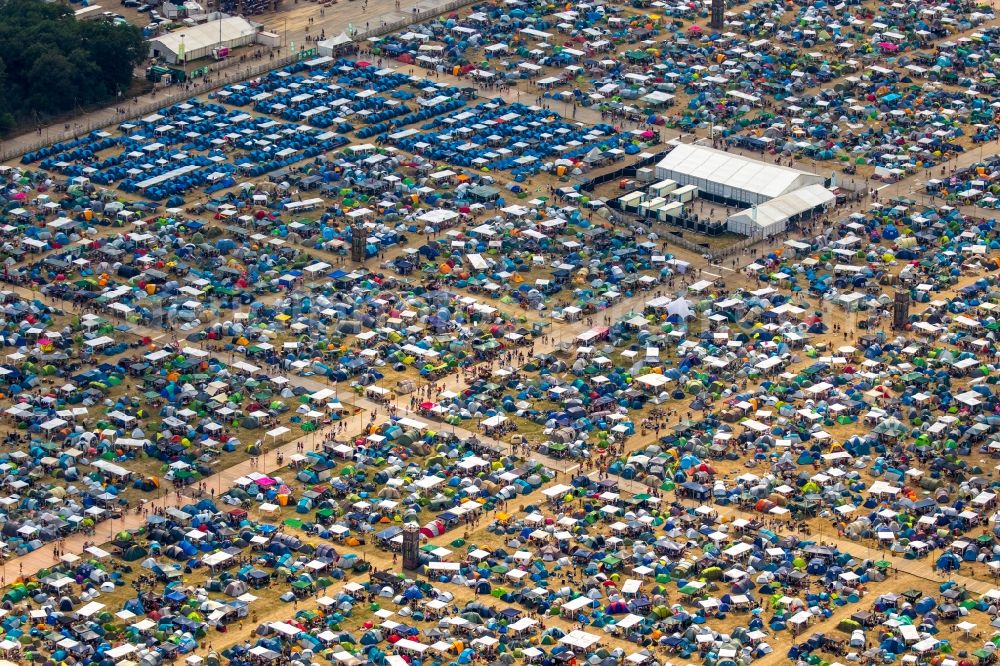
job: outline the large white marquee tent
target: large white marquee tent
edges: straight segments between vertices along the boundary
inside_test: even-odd
[[[801,216],[816,212],[832,204],[836,197],[822,185],[809,185],[761,204],[735,213],[728,218],[727,227],[729,231],[747,236],[765,238],[784,231],[789,222]]]
[[[656,165],[655,174],[659,180],[671,179],[682,185],[696,185],[703,196],[746,205],[760,204],[810,185],[822,185],[825,177],[696,144],[679,144]]]

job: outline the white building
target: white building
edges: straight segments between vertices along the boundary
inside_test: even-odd
[[[835,201],[835,195],[821,185],[813,184],[775,198],[756,206],[737,212],[728,218],[727,227],[729,231],[747,236],[765,238],[784,231],[790,221],[809,216],[825,209]]]
[[[168,64],[175,64],[194,61],[212,55],[213,49],[220,47],[234,48],[255,43],[259,26],[241,17],[222,17],[202,24],[173,31],[150,39],[150,55],[161,59]]]
[[[670,179],[682,185],[693,185],[698,187],[701,196],[726,204],[749,205],[760,204],[810,185],[823,185],[825,180],[822,176],[694,144],[679,144],[656,165],[655,174],[659,180]]]

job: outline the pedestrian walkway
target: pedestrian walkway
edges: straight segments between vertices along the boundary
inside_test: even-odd
[[[941,582],[950,580],[964,587],[971,595],[982,595],[997,587],[989,583],[954,571],[941,575],[932,567],[934,559],[930,556],[919,559],[907,559],[885,550],[872,548],[862,543],[847,539],[836,533],[813,534],[808,538],[833,546],[862,560],[876,561],[885,560],[891,564],[891,569],[926,580]],[[748,518],[748,512],[730,505],[725,506],[714,504],[710,506],[719,516],[731,521],[737,518]],[[699,506],[688,502],[687,506],[694,508]]]
[[[279,468],[277,461],[279,452],[286,461],[298,451],[300,442],[307,451],[318,441],[322,441],[333,428],[331,426],[297,438],[261,455],[255,467],[249,459],[202,479],[207,489],[215,489],[218,495],[230,488],[236,480],[252,472],[269,473]],[[343,404],[356,407],[359,411],[347,420],[348,432],[359,433],[367,422],[365,418],[376,412],[385,413],[387,408],[353,392],[349,387],[327,381],[293,375],[287,376],[290,383],[312,392],[327,388],[336,388]],[[84,541],[100,543],[121,531],[136,530],[144,526],[145,518],[131,510],[120,519],[98,524],[96,535],[74,534],[64,540],[62,550],[67,553],[82,553]],[[27,576],[55,563],[52,548],[47,546],[6,562],[6,571]],[[561,337],[549,336],[549,343],[536,342],[535,353],[552,353],[562,339],[570,340],[590,327],[585,320],[561,326]],[[637,308],[641,310],[644,302],[651,294],[644,292],[623,300],[597,315],[610,316],[613,320]],[[473,437],[505,455],[512,454],[511,445],[455,425],[451,430],[462,439]],[[143,506],[149,511],[188,504],[189,499],[171,490],[164,495],[148,501]],[[580,467],[576,462],[558,460],[533,452],[530,457],[553,470],[569,474]],[[25,287],[6,285],[10,289],[29,299],[37,299],[60,309],[64,304]],[[162,340],[165,332],[140,325],[132,325],[131,330],[134,334]],[[460,376],[442,381],[447,386],[451,380],[455,389],[460,390],[466,386]],[[208,351],[202,344],[185,341],[184,345]],[[398,411],[401,415],[420,416],[401,406]]]
[[[209,488],[216,488],[220,492],[229,488],[236,479],[252,471],[266,472],[276,468],[276,452],[280,451],[286,457],[296,452],[298,443],[308,446],[312,438],[323,438],[329,429],[298,438],[261,456],[260,466],[255,469],[247,461],[228,468],[204,480]],[[365,416],[386,408],[360,396],[354,395],[352,390],[341,391],[339,384],[291,374],[289,382],[312,392],[325,388],[337,388],[343,403],[360,409],[348,422],[349,432],[360,432],[365,423]],[[571,342],[576,336],[591,327],[584,320],[568,324],[560,324],[558,331],[548,336],[548,342],[535,341],[535,353],[553,353],[563,341]],[[653,295],[649,292],[640,292],[596,314],[598,318],[610,317],[611,322],[629,313],[642,311],[645,301]],[[52,564],[54,560],[50,548],[43,548],[10,561],[7,565],[17,567],[27,575]],[[109,538],[117,531],[141,528],[144,522],[141,515],[130,513],[125,518],[99,525],[101,534],[107,526]],[[459,427],[453,427],[455,434],[465,438],[475,436],[482,442],[506,455],[511,453],[511,445]],[[554,470],[569,474],[580,468],[576,462],[553,459],[534,452],[531,457]],[[27,298],[36,298],[61,309],[64,304],[25,287],[8,285],[7,287]],[[66,539],[63,548],[65,552],[81,552],[84,540],[96,541],[100,539],[77,534]],[[132,332],[161,342],[166,335],[164,331],[139,325],[132,325]],[[169,496],[156,499],[145,505],[150,509],[177,505],[177,499],[170,500]],[[446,387],[453,381],[455,389],[462,390],[465,386],[460,377],[442,380]],[[707,260],[692,260],[691,271],[709,267]],[[644,491],[646,487],[633,483],[623,484],[620,480],[621,487],[638,492]],[[909,571],[920,567],[911,561],[902,561],[901,570]],[[201,344],[184,341],[185,345],[209,351]],[[964,165],[970,158],[967,152],[955,163]],[[404,407],[398,409],[400,414],[417,416]],[[914,182],[921,174],[915,174],[901,183]],[[837,214],[845,214],[851,209],[841,209]],[[928,567],[923,577],[930,577]]]

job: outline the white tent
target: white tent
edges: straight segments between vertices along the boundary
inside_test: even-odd
[[[334,37],[321,41],[317,43],[319,56],[332,56],[338,49],[338,47],[351,43],[351,39],[345,32],[341,32],[340,34]]]
[[[682,185],[695,185],[702,193],[748,205],[760,204],[811,184],[823,185],[825,177],[757,160],[695,144],[679,144],[656,165],[655,176],[660,180],[671,179]]]
[[[690,302],[683,298],[679,297],[668,304],[666,308],[668,315],[676,315],[682,319],[686,319],[692,316],[692,311],[690,306]]]
[[[580,630],[573,630],[558,640],[560,643],[585,650],[601,640],[600,636]]]
[[[229,16],[172,32],[167,32],[149,40],[150,56],[159,57],[169,64],[192,61],[211,55],[213,49],[217,47],[233,48],[254,43],[258,31],[256,25],[241,17]]]
[[[727,227],[729,231],[743,235],[758,238],[765,238],[784,231],[789,221],[796,217],[828,206],[835,200],[835,196],[822,185],[814,184],[793,191],[756,206],[735,213],[728,218]]]

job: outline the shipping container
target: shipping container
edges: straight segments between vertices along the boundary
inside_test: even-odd
[[[638,211],[641,216],[655,215],[655,211],[669,202],[665,197],[656,197],[639,205]]]
[[[698,187],[693,185],[687,185],[677,189],[670,193],[671,200],[684,203],[692,201],[698,195]]]
[[[654,197],[659,196],[665,196],[678,188],[678,184],[675,180],[666,179],[652,185],[648,189],[649,194]]]
[[[684,206],[681,202],[674,201],[668,203],[657,210],[657,218],[661,221],[666,222],[673,218],[682,217]]]
[[[646,195],[641,191],[635,191],[621,197],[618,199],[623,209],[629,211],[635,211],[639,205],[644,199]]]

